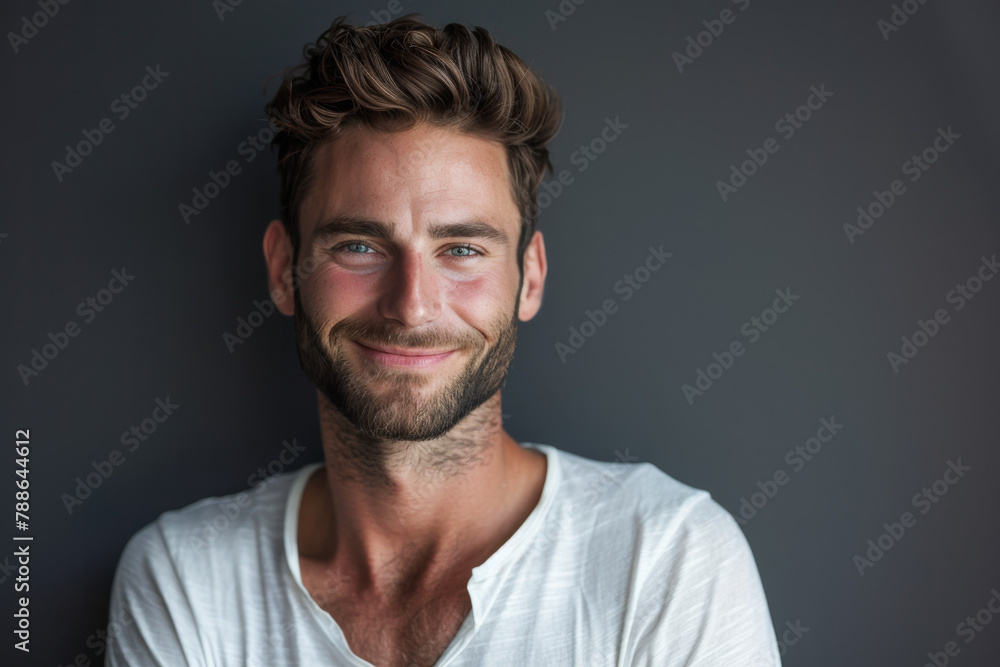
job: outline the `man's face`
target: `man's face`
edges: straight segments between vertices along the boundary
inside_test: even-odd
[[[409,131],[384,134],[356,126],[319,150],[314,158],[315,177],[300,210],[302,244],[298,260],[300,274],[308,267],[294,295],[298,351],[304,370],[322,393],[366,437],[383,440],[424,440],[442,436],[500,389],[514,352],[520,282],[516,253],[520,220],[510,189],[505,150],[501,144],[451,130],[421,124]]]

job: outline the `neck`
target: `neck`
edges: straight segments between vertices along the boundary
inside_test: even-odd
[[[323,561],[359,589],[385,590],[420,585],[420,580],[431,582],[445,573],[464,572],[481,563],[512,535],[537,503],[545,475],[544,455],[523,449],[502,429],[499,392],[439,439],[415,442],[372,441],[361,436],[323,396],[319,394],[322,437],[326,462],[325,473],[311,479],[303,499],[299,527],[300,556]]]
[[[480,406],[442,437],[424,441],[393,441],[372,439],[364,436],[334,408],[323,394],[318,392],[320,409],[320,421],[325,457],[332,474],[331,481],[367,489],[381,497],[398,493],[416,485],[424,489],[453,482],[487,464],[486,460],[507,436],[502,427],[499,392]]]

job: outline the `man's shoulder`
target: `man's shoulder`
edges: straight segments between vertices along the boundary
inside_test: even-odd
[[[148,664],[134,658],[154,648],[161,659],[157,664],[194,664],[200,651],[225,651],[247,627],[232,623],[232,614],[243,608],[260,609],[270,593],[280,588],[288,575],[284,557],[284,522],[291,486],[313,466],[267,478],[246,491],[201,499],[182,508],[165,512],[136,532],[125,545],[116,569],[111,594],[111,614],[128,628],[108,649],[116,664]]]
[[[708,491],[690,486],[674,478],[652,463],[639,461],[637,456],[627,447],[614,450],[614,461],[603,461],[594,459],[556,448],[562,469],[561,494],[573,503],[585,502],[599,505],[632,506],[639,512],[651,514],[701,512],[703,505],[710,505],[714,503]]]
[[[708,491],[690,486],[676,479],[651,463],[638,461],[638,457],[627,448],[619,448],[613,452],[615,458],[611,461],[600,461],[562,450],[557,450],[562,472],[558,505],[562,507],[562,512],[579,516],[582,509],[592,525],[642,534],[648,537],[641,542],[647,545],[684,542],[690,548],[710,550],[721,547],[738,548],[742,533],[730,513],[712,498]]]
[[[280,545],[289,491],[298,476],[305,472],[305,468],[264,478],[248,490],[220,496],[206,497],[181,508],[166,511],[135,533],[126,545],[121,558],[122,564],[138,565],[141,561],[148,566],[158,564],[183,568],[186,564],[203,565],[208,561],[226,557],[243,550],[249,543],[266,540]],[[312,470],[316,464],[305,466]]]
[[[539,541],[562,556],[556,560],[561,568],[578,568],[583,583],[601,580],[601,590],[594,595],[609,591],[614,600],[625,599],[629,616],[638,664],[666,664],[670,654],[694,655],[697,650],[709,655],[713,648],[698,648],[697,638],[709,631],[714,640],[708,644],[731,648],[734,656],[747,645],[760,646],[769,656],[775,652],[766,599],[751,549],[735,518],[705,490],[686,485],[649,462],[638,462],[629,449],[619,448],[612,462],[597,461],[566,452],[559,453],[563,474],[556,514],[549,520],[550,539]],[[726,652],[725,659],[709,659],[705,664],[736,664]],[[699,633],[677,634],[682,627],[700,627]]]

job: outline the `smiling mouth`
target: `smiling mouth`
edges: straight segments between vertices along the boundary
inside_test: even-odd
[[[351,341],[356,344],[363,355],[372,360],[386,365],[411,368],[421,368],[436,365],[453,354],[456,350],[438,350],[385,345],[364,344],[357,341]]]

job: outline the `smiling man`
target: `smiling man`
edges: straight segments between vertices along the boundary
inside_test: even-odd
[[[111,618],[130,618],[110,640],[107,664],[440,666],[605,665],[778,665],[777,645],[753,556],[734,520],[705,493],[683,485],[649,464],[617,467],[577,456],[549,445],[515,442],[501,426],[501,390],[514,353],[518,322],[532,319],[541,306],[547,263],[535,202],[561,115],[555,91],[485,31],[451,24],[439,31],[409,16],[387,24],[360,28],[336,21],[285,80],[268,109],[276,124],[283,216],[268,225],[263,244],[273,299],[284,314],[294,316],[300,363],[316,388],[325,461],[263,481],[251,494],[206,499],[181,510],[167,512],[132,538],[121,559],[112,592]],[[208,545],[198,538],[199,528],[234,504],[242,509]]]

